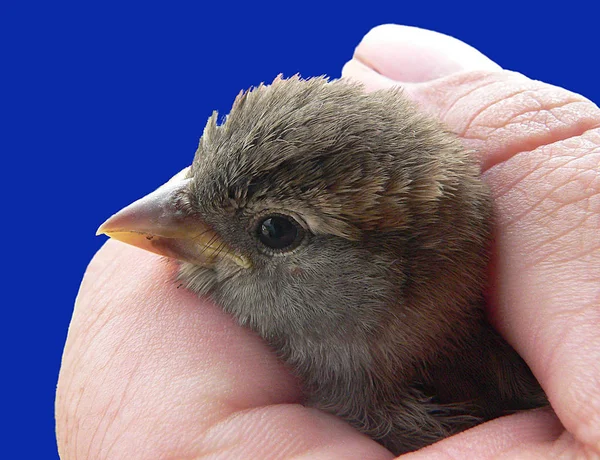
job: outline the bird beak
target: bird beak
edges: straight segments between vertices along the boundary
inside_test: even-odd
[[[213,230],[197,215],[186,213],[178,206],[182,193],[189,184],[190,179],[186,178],[187,168],[156,190],[126,207],[111,217],[98,228],[96,235],[105,234],[112,238],[160,255],[204,266],[212,266],[219,259],[228,258],[243,268],[249,268],[250,264],[248,259],[234,251],[224,243],[217,233]]]

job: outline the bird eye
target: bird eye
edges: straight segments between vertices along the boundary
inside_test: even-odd
[[[259,241],[269,249],[280,251],[293,249],[299,245],[303,238],[304,234],[303,228],[290,216],[278,215],[271,215],[261,220],[258,225],[257,230],[257,237]]]

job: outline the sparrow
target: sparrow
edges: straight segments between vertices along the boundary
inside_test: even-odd
[[[98,233],[179,261],[178,279],[199,296],[208,296],[242,325],[258,333],[301,380],[306,405],[337,415],[396,454],[415,450],[482,422],[512,412],[547,405],[547,398],[524,361],[485,320],[483,297],[493,224],[492,202],[476,163],[455,135],[437,121],[423,114],[397,88],[367,93],[359,83],[318,77],[306,79],[295,76],[240,92],[229,114],[220,122],[216,111],[208,120],[191,165],[161,187],[115,214],[99,228]]]

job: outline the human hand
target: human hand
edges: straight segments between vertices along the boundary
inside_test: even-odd
[[[490,306],[492,320],[516,349],[523,355],[546,390],[561,422],[549,411],[522,413],[489,422],[412,455],[494,456],[505,452],[520,459],[527,451],[545,458],[553,452],[600,450],[598,307],[600,270],[598,241],[600,138],[599,134],[600,110],[582,97],[505,71],[466,45],[426,31],[385,26],[374,30],[357,49],[356,58],[345,67],[344,74],[364,81],[370,89],[401,83],[407,94],[461,135],[481,160],[485,178],[494,193],[498,217],[498,234]],[[65,458],[145,458],[214,456],[256,458],[297,456],[322,457],[391,458],[383,448],[331,416],[297,405],[301,394],[292,378],[258,338],[241,328],[216,307],[178,288],[173,281],[173,267],[153,255],[109,241],[91,263],[81,288],[65,351],[57,398],[57,431],[61,455]]]

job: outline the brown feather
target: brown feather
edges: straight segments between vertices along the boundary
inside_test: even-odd
[[[195,293],[208,294],[241,323],[259,333],[302,380],[307,404],[334,413],[397,453],[413,450],[488,419],[514,411],[546,404],[545,396],[526,365],[485,321],[482,294],[485,284],[492,225],[492,205],[489,193],[479,176],[478,167],[458,139],[437,122],[418,112],[398,89],[365,93],[360,85],[317,78],[305,80],[293,76],[240,93],[223,123],[218,125],[216,112],[208,121],[190,172],[189,208],[203,217],[228,245],[253,260],[253,268],[245,271],[225,262],[210,269],[183,263],[180,276]],[[307,239],[290,253],[264,253],[256,241],[254,230],[258,217],[275,212],[294,217],[306,228]]]

